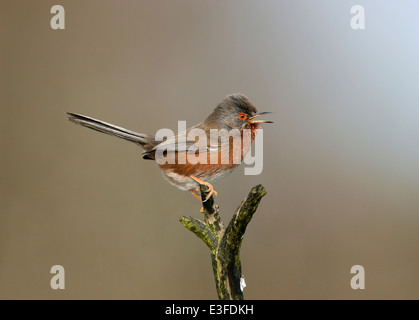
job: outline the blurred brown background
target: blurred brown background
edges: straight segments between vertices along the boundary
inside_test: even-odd
[[[153,133],[162,127],[177,130],[177,120],[186,120],[189,126],[205,118],[225,95],[236,92],[245,93],[261,111],[272,111],[274,124],[264,126],[264,172],[258,176],[244,176],[242,167],[215,185],[222,217],[226,224],[251,187],[261,182],[268,191],[246,233],[241,253],[243,272],[246,279],[245,299],[419,299],[419,142],[419,3],[411,1],[354,1],[151,0],[147,1],[0,1],[0,299],[217,299],[208,248],[177,221],[181,215],[200,216],[198,201],[187,192],[182,192],[165,182],[153,161],[143,161],[136,146],[74,125],[65,118],[65,111],[78,112],[140,132]],[[357,31],[350,29],[351,7],[357,3],[366,6],[366,30]],[[66,268],[66,290],[50,289],[50,268],[57,263]],[[366,272],[366,290],[351,290],[350,267],[363,264]],[[56,4],[65,6],[65,30],[50,29],[51,7]]]

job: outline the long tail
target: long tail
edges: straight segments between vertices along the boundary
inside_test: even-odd
[[[145,134],[135,132],[92,118],[83,115],[72,113],[67,112],[67,116],[69,120],[75,123],[94,130],[113,136],[115,136],[140,145],[145,151],[151,150],[154,145],[154,139]]]

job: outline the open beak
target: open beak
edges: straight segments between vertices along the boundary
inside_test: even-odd
[[[261,116],[266,114],[270,114],[272,112],[259,112],[261,113],[256,113],[256,114],[248,118],[248,122],[253,123],[273,123],[272,121],[264,120],[253,120],[253,119]]]

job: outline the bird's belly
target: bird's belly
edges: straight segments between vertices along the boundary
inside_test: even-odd
[[[170,170],[166,170],[165,172],[163,169],[162,173],[164,178],[171,184],[184,191],[191,190],[195,189],[199,184],[194,180],[191,178],[187,176],[182,175]]]
[[[190,190],[196,189],[199,185],[196,181],[189,176],[178,173],[172,169],[161,170],[163,175],[167,181],[181,190],[185,191]],[[192,175],[201,180],[207,181],[212,184],[217,181],[229,174],[233,171],[234,167],[230,166],[218,166],[218,167],[203,171],[198,172],[194,172]]]

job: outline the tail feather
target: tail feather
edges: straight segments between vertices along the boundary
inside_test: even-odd
[[[147,151],[154,146],[154,139],[145,134],[134,132],[118,126],[98,120],[93,118],[78,114],[67,112],[67,116],[69,120],[75,123],[83,126],[109,135],[118,137],[131,142],[135,143],[139,145]]]

